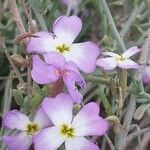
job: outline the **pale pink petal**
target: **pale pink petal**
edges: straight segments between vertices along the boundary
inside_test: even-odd
[[[26,125],[30,123],[29,119],[26,115],[22,113],[17,110],[13,110],[8,112],[4,115],[3,120],[3,126],[7,128],[14,129],[22,130],[26,130]]]
[[[103,52],[102,55],[114,57],[116,58],[120,56],[119,55],[115,53],[111,52]]]
[[[40,84],[44,84],[53,82],[58,80],[59,76],[56,72],[57,72],[57,68],[51,65],[46,64],[45,62],[41,60],[39,56],[33,56],[33,69],[32,67],[31,75],[34,81]]]
[[[63,55],[65,56],[67,61],[73,61],[80,69],[86,73],[90,73],[94,71],[96,66],[96,60],[99,54],[100,54],[100,50],[98,46],[95,43],[91,42],[83,42],[85,43],[80,43],[72,44],[70,48],[70,51],[67,53]]]
[[[141,49],[140,49],[136,46],[134,46],[125,51],[122,55],[123,57],[128,58],[141,51]]]
[[[34,34],[32,34],[36,37],[31,37],[28,44],[27,45],[27,52],[30,53],[43,53],[48,52],[55,51],[55,46],[54,39],[52,34],[48,32],[38,32]]]
[[[73,121],[72,125],[75,129],[76,133],[76,136],[86,136],[95,135],[99,135],[99,136],[104,134],[107,131],[108,127],[108,122],[104,119],[99,116],[98,115],[99,110],[97,104],[92,103],[88,103],[90,104],[85,105],[81,110],[75,117]]]
[[[56,37],[61,39],[65,39],[65,41],[69,44],[71,44],[73,42],[80,32],[82,28],[82,22],[80,18],[76,16],[69,16],[71,17],[65,16],[61,16],[54,22],[53,29],[54,34],[55,32]]]
[[[27,135],[24,133],[20,133],[17,135],[5,136],[2,138],[4,143],[7,145],[8,150],[15,150],[19,149],[24,150],[29,150],[30,147],[32,143],[32,136]]]
[[[52,126],[52,123],[48,116],[46,115],[42,108],[39,108],[36,113],[34,118],[33,122],[37,122],[40,126],[42,128],[44,128]]]
[[[100,67],[101,67],[105,70],[112,70],[116,68],[117,64],[117,59],[113,57],[110,57],[106,58],[101,58],[97,60],[96,64]]]
[[[72,113],[73,101],[70,95],[64,93],[60,93],[62,94],[58,94],[55,98],[47,98],[49,97],[44,98],[44,100],[42,104],[42,107],[44,111],[49,117],[55,126],[56,125],[61,125],[63,123],[70,124],[72,120]]]
[[[68,139],[65,141],[65,146],[66,150],[99,150],[98,146],[92,142],[91,142],[85,138],[83,137],[74,137],[76,138]]]
[[[34,140],[35,145],[34,146],[35,150],[56,150],[65,140],[60,134],[59,128],[58,128],[54,126],[53,127],[47,128],[42,130],[37,136]]]
[[[139,65],[135,62],[129,59],[127,59],[123,61],[118,61],[118,67],[125,69],[132,69],[130,68],[138,69],[139,67]]]
[[[61,54],[57,52],[49,52],[51,53],[47,53],[43,55],[45,59],[45,61],[46,63],[54,66],[61,69],[64,65],[66,61],[64,56]]]
[[[150,82],[150,66],[146,66],[143,72],[143,76],[142,79],[143,77],[143,82],[149,84]]]

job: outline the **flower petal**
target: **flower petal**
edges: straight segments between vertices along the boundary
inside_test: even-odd
[[[6,144],[8,149],[11,150],[17,150],[21,145],[21,150],[28,150],[30,147],[32,143],[32,136],[29,136],[24,133],[19,133],[18,135],[10,136],[5,136],[2,138],[4,143]]]
[[[61,54],[57,52],[50,52],[52,53],[47,53],[43,55],[45,59],[45,61],[46,63],[54,66],[58,68],[62,68],[64,65],[66,61],[64,56]]]
[[[118,67],[125,69],[130,69],[131,68],[138,69],[139,67],[139,65],[133,61],[129,59],[127,59],[123,61],[118,61]]]
[[[42,129],[43,128],[44,128],[52,126],[52,123],[48,116],[47,116],[41,107],[37,110],[37,112],[36,113],[33,121],[38,123]]]
[[[50,98],[46,97],[43,102],[42,105],[42,107],[45,112],[51,120],[52,121],[54,125],[61,125],[63,123],[70,124],[72,120],[72,112],[73,102],[71,97],[70,96],[70,95],[64,93],[60,93],[62,94],[58,94],[55,98]]]
[[[43,130],[38,134],[34,140],[35,146],[34,145],[35,150],[55,150],[66,140],[63,138],[64,137],[60,135],[60,132],[58,128],[54,126],[54,127],[47,128]]]
[[[78,35],[80,32],[82,28],[82,22],[80,18],[76,16],[69,16],[71,17],[65,16],[61,16],[54,22],[53,29],[54,34],[55,32],[56,37],[61,39],[65,39],[65,40],[68,44],[72,44],[72,43]]]
[[[150,84],[150,66],[146,66],[143,72],[143,76],[142,79],[143,77],[143,82],[148,84],[149,82]]]
[[[102,55],[114,57],[116,58],[120,56],[119,55],[115,53],[111,52],[103,52]]]
[[[69,70],[71,70],[79,74],[80,74],[79,70],[77,66],[74,62],[70,61],[67,61],[64,66],[64,69]]]
[[[98,115],[99,110],[97,104],[95,103],[96,104],[92,103],[88,103],[90,104],[85,105],[81,110],[75,117],[73,121],[72,125],[75,129],[76,136],[86,136],[95,135],[99,135],[99,136],[104,134],[107,131],[108,127],[108,122],[104,119],[99,116]]]
[[[71,80],[73,79],[69,77],[65,77],[63,78],[65,85],[66,85],[71,96],[73,100],[77,103],[81,103],[81,102],[83,98],[79,91],[78,90],[78,89],[75,85],[75,81]]]
[[[117,62],[116,58],[110,57],[106,58],[101,58],[97,60],[96,64],[101,67],[105,70],[112,70],[117,66]]]
[[[31,72],[32,77],[34,81],[40,84],[50,83],[58,80],[59,76],[56,72],[57,70],[58,69],[53,66],[47,64],[43,61],[41,60],[39,56],[33,56],[33,68]]]
[[[29,122],[30,123],[29,119],[26,115],[22,113],[17,110],[13,110],[8,112],[4,115],[3,122],[3,126],[7,128],[14,129],[22,130],[26,130],[26,126]]]
[[[38,37],[31,37],[27,46],[27,52],[30,53],[43,53],[53,51],[55,50],[55,46],[53,36],[51,33],[47,32],[38,32],[32,35],[36,36]]]
[[[81,75],[75,72],[76,71],[68,70],[67,73],[67,75],[63,76],[63,80],[68,89],[69,92],[73,99],[76,103],[81,103],[81,102],[83,98],[79,91],[78,90],[77,86],[75,84],[77,83],[82,89],[85,88],[85,82]]]
[[[123,57],[128,58],[141,51],[141,49],[140,49],[136,46],[134,46],[130,48],[122,54]]]
[[[85,138],[83,137],[74,137],[76,138],[68,139],[66,140],[65,143],[66,150],[99,150],[98,146],[92,142],[91,142]]]
[[[96,60],[99,54],[100,54],[100,50],[98,46],[95,43],[91,42],[83,42],[85,43],[80,43],[72,44],[70,48],[70,51],[69,52],[64,54],[64,57],[65,55],[67,61],[69,61],[69,60],[74,62],[80,69],[86,73],[90,73],[94,71],[96,66]]]

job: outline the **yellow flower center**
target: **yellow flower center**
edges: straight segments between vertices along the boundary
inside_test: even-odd
[[[32,135],[36,133],[40,130],[40,128],[39,124],[35,123],[29,123],[28,125],[27,123],[26,129],[26,133],[30,135]]]
[[[69,51],[69,46],[65,45],[67,44],[63,44],[56,47],[56,48],[60,53],[64,53]]]
[[[71,127],[70,127],[66,124],[62,124],[60,128],[60,131],[61,135],[62,135],[68,138],[73,138],[75,135],[75,129]]]
[[[126,58],[121,55],[117,57],[117,60],[120,61],[124,61]]]

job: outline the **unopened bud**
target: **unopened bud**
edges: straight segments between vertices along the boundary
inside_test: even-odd
[[[32,20],[31,24],[30,22],[29,24],[29,28],[31,32],[31,33],[35,33],[39,31],[38,30],[37,24],[35,20]]]
[[[81,105],[77,104],[76,103],[73,107],[73,114],[75,115],[80,111],[81,107]]]
[[[31,61],[27,60],[20,55],[16,54],[12,54],[14,55],[11,55],[11,58],[14,64],[18,66],[21,66],[26,67],[30,66],[30,62]]]

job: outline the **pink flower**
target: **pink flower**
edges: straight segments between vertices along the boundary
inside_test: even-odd
[[[143,81],[144,83],[149,84],[150,82],[150,66],[146,66],[143,73]]]
[[[45,98],[42,104],[42,107],[45,112],[52,121],[54,125],[54,126],[45,129],[40,132],[34,141],[35,145],[35,150],[45,150],[49,149],[51,150],[55,150],[58,148],[65,142],[65,146],[66,150],[99,150],[98,146],[87,139],[83,136],[89,136],[93,135],[98,136],[102,135],[107,131],[108,127],[108,122],[99,116],[99,106],[95,103],[93,102],[89,103],[82,108],[74,118],[73,113],[73,102],[71,98],[68,94],[61,93],[54,98]]]
[[[99,54],[100,54],[100,50],[98,46],[90,41],[81,43],[73,43],[75,39],[78,35],[80,32],[82,28],[82,22],[79,17],[75,16],[71,16],[69,17],[65,16],[61,16],[54,22],[53,29],[54,35],[53,33],[45,32],[38,32],[34,34],[34,35],[38,37],[31,37],[27,47],[27,52],[32,53],[41,53],[43,54],[51,52],[58,52],[62,54],[66,59],[66,61],[72,61],[83,71],[87,73],[90,73],[94,71],[96,66],[96,60]]]
[[[49,119],[45,114],[41,108],[37,111],[37,112],[33,120],[34,121],[30,121],[28,117],[24,114],[20,112],[17,110],[13,110],[6,113],[3,119],[3,126],[7,128],[14,129],[16,129],[20,131],[17,135],[4,136],[3,138],[3,142],[7,145],[9,150],[15,150],[19,148],[19,149],[24,150],[28,150],[32,144],[33,138],[35,138],[41,129],[48,127],[52,124]]]
[[[86,85],[84,80],[79,72],[77,67],[74,63],[70,61],[66,62],[64,56],[59,53],[54,52],[50,52],[52,53],[44,54],[45,62],[41,60],[39,56],[33,56],[33,68],[31,72],[32,77],[34,81],[40,84],[52,83],[56,81],[60,78],[62,78],[69,91],[70,94],[75,102],[80,103],[83,97],[82,96],[75,85],[77,83],[82,89],[85,88]]]
[[[117,53],[109,52],[104,52],[103,55],[111,56],[112,57],[101,58],[97,60],[96,64],[106,70],[111,70],[117,67],[117,66],[124,69],[128,69],[132,68],[137,69],[139,68],[139,65],[130,59],[129,58],[140,51],[140,49],[136,46],[130,48],[121,55],[115,54]]]

